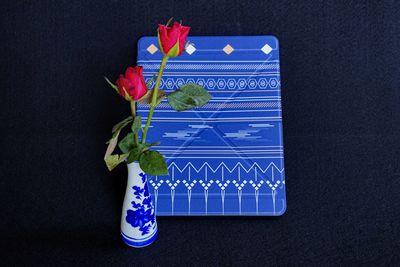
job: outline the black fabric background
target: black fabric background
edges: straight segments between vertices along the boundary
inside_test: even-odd
[[[19,265],[166,266],[249,266],[289,265],[318,266],[367,264],[394,265],[400,261],[399,221],[400,217],[400,6],[395,0],[382,2],[374,1],[204,1],[90,1],[9,1],[1,3],[1,139],[1,254],[2,263]],[[129,106],[104,83],[103,75],[114,77],[136,61],[136,41],[142,35],[154,35],[157,24],[172,16],[193,27],[190,35],[250,35],[273,34],[280,39],[286,176],[288,209],[282,217],[274,218],[224,217],[202,218],[159,218],[159,237],[151,247],[139,250],[126,247],[120,240],[119,227],[120,214],[126,179],[126,170],[123,166],[109,174],[102,160],[111,126],[129,113]]]

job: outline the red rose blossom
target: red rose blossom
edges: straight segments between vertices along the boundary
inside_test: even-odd
[[[143,97],[147,92],[147,87],[143,75],[143,67],[139,66],[133,67],[128,67],[125,72],[125,76],[121,74],[119,78],[116,82],[119,92],[125,99],[129,100],[130,97],[133,100],[137,100]],[[126,97],[125,90],[129,96],[129,97]]]
[[[175,57],[181,55],[185,49],[185,44],[190,28],[191,27],[183,26],[179,22],[174,22],[171,28],[160,24],[158,30],[158,34],[159,46],[162,53],[171,57]]]

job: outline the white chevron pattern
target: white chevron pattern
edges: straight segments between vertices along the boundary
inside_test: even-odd
[[[263,172],[261,173],[266,173],[270,168],[274,168],[276,170],[280,173],[283,173],[284,169],[284,168],[280,169],[272,162],[264,169],[261,168],[258,163],[253,163],[249,168],[245,168],[242,164],[243,163],[238,162],[233,168],[229,168],[224,162],[221,162],[216,168],[212,168],[208,162],[203,163],[199,168],[197,168],[190,162],[187,163],[183,168],[179,168],[175,162],[172,162],[168,167],[169,169],[173,168],[181,173],[183,173],[187,168],[191,168],[193,170],[198,173],[205,168],[210,171],[214,173],[215,173],[221,168],[231,173],[237,169],[239,168],[247,173],[251,172],[249,171],[254,171],[254,168],[257,168],[257,170]]]

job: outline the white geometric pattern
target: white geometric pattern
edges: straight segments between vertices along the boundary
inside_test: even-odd
[[[247,84],[247,80],[242,78],[238,80],[237,83],[237,87],[240,88],[245,88]]]
[[[237,89],[265,89],[270,88],[274,89],[280,86],[280,82],[275,78],[251,78],[247,80],[242,78],[237,79],[233,78],[226,79],[224,78],[208,78],[206,82],[203,78],[196,79],[196,83],[202,86],[207,89],[211,90],[216,88],[221,90],[226,89],[232,90]],[[160,87],[165,89],[174,89],[180,87],[185,84],[190,83],[195,83],[193,78],[184,79],[186,78],[171,79],[173,78],[162,78],[161,81]],[[149,77],[146,81],[150,81]]]
[[[199,184],[205,189],[203,190],[208,190],[213,183],[213,180],[207,181],[209,182],[204,182],[201,180],[200,179]]]
[[[203,108],[213,109],[234,108],[275,108],[280,109],[281,107],[281,103],[280,101],[270,102],[255,102],[235,103],[229,103],[229,101],[221,103],[208,103],[203,106]],[[161,108],[171,108],[171,107],[168,103],[164,102],[162,102],[156,107]]]
[[[269,82],[269,83],[271,87],[272,88],[276,88],[278,85],[278,83],[276,79],[275,78],[271,78]]]
[[[149,182],[154,189],[157,190],[158,190],[158,189],[164,181],[162,180],[157,181],[149,180]]]
[[[195,83],[195,80],[191,78],[190,78],[186,80],[186,83]]]
[[[166,180],[165,183],[166,184],[172,189],[170,190],[175,190],[176,186],[180,183],[180,180],[172,181],[172,182],[168,180]]]
[[[199,85],[204,87],[205,85],[205,80],[201,78],[196,80],[198,81],[196,83]]]
[[[146,50],[151,54],[153,54],[158,51],[158,48],[153,44],[151,44]]]
[[[219,180],[216,180],[216,184],[220,187],[221,190],[225,190],[228,185],[230,184],[230,180],[228,180],[220,182]]]
[[[188,190],[192,190],[197,185],[201,186],[205,190],[209,190],[213,185],[218,187],[222,190],[226,190],[231,183],[238,189],[236,190],[242,191],[248,183],[256,191],[260,190],[264,184],[268,186],[272,191],[275,191],[281,183],[284,184],[284,181],[281,182],[279,179],[275,184],[267,180],[256,181],[250,180],[245,180],[242,182],[234,180],[226,180],[222,181],[216,180],[215,182],[212,180],[208,181],[198,180],[200,181],[194,180],[188,181],[184,180],[180,181],[181,180],[177,180],[171,181],[167,180],[163,184],[163,180],[157,181],[150,180],[149,182],[152,187],[156,190],[160,189],[163,185],[168,187],[169,189],[174,190],[180,183],[185,186]]]
[[[256,191],[259,190],[262,185],[263,183],[264,185],[264,180],[262,180],[257,184],[251,180],[249,182]],[[268,181],[267,182],[268,184]]]
[[[215,81],[213,80],[215,79],[208,79],[206,85],[207,83],[207,87],[210,89],[214,89],[216,85]]]
[[[229,63],[223,64],[205,64],[207,63],[201,64],[202,63],[196,64],[184,64],[172,62],[169,62],[164,69],[169,70],[225,70],[279,70],[280,66],[279,63],[257,64],[227,64]],[[159,70],[159,63],[142,63],[143,68],[146,70]]]
[[[152,79],[151,78],[147,78],[145,79],[146,85],[148,85],[149,88],[150,86],[150,89],[154,81],[152,83]]]
[[[258,82],[258,86],[261,88],[266,88],[268,84],[268,80],[265,78],[260,78]]]
[[[165,87],[169,89],[172,89],[177,86],[176,82],[171,78],[168,78],[165,82]]]
[[[214,184],[214,180],[205,181],[201,180],[198,181],[194,179],[195,180],[182,180],[183,185],[187,187],[188,190],[192,190],[196,185],[200,185],[206,192],[213,184],[218,186],[221,190],[225,190],[231,183],[236,187],[238,191],[242,191],[246,184],[250,184],[256,192],[265,184],[274,192],[280,184],[285,184],[284,179],[282,182],[279,180],[275,182],[271,181],[267,179],[263,179],[259,181],[249,180],[238,181],[234,180],[216,180]],[[235,170],[240,169],[244,173],[248,173],[253,172],[256,168],[259,173],[265,173],[270,170],[273,171],[277,171],[282,174],[285,169],[280,169],[272,162],[263,170],[256,162],[248,168],[246,168],[239,162],[232,168],[230,168],[224,163],[219,164],[216,168],[212,168],[206,161],[200,168],[195,168],[193,164],[189,162],[181,169],[173,162],[168,168],[178,172],[183,173],[187,169],[193,170],[194,172],[198,173],[204,169],[213,173],[216,173],[222,168],[230,173],[234,172]],[[150,179],[149,182],[152,187],[156,190],[160,188],[163,184],[168,187],[172,190],[175,190],[177,186],[181,183],[181,180],[177,179],[173,180],[175,181],[166,180],[164,184],[162,180],[158,181],[154,181],[154,179]]]
[[[230,79],[227,81],[227,85],[229,89],[234,89],[236,85],[236,81],[234,79]]]
[[[285,177],[283,167],[283,145],[281,141],[281,110],[279,48],[275,38],[261,36],[256,38],[228,37],[192,38],[196,45],[188,42],[182,57],[170,59],[160,82],[161,88],[168,93],[188,83],[196,83],[206,88],[214,98],[201,108],[175,116],[170,114],[171,108],[166,98],[160,103],[156,121],[164,127],[165,123],[178,124],[183,131],[170,132],[171,136],[178,136],[173,140],[164,140],[160,148],[167,160],[170,177],[158,176],[148,177],[148,186],[156,201],[154,206],[159,209],[158,215],[280,215],[286,207],[285,190]],[[143,66],[145,78],[150,78],[158,71],[161,62],[158,50],[153,56],[146,49],[152,43],[157,46],[157,39],[153,38],[148,42],[141,42],[138,64]],[[148,106],[138,109],[148,115]],[[228,134],[236,138],[223,138]]]
[[[196,180],[191,181],[187,182],[188,181],[184,180],[181,182],[186,186],[188,190],[191,190],[193,187],[197,182]]]
[[[275,184],[270,183],[272,182],[266,181],[266,182],[273,191],[275,191],[278,186],[280,183],[279,179]]]
[[[266,44],[261,48],[261,52],[262,50],[265,54],[269,54],[273,49],[267,44]]]
[[[244,180],[242,183],[238,184],[240,183],[235,180],[233,180],[232,183],[236,186],[239,191],[241,191],[246,184],[247,184],[247,180]]]
[[[256,79],[252,78],[248,80],[248,85],[250,89],[255,89],[257,87],[257,83]]]
[[[226,83],[224,79],[218,79],[217,84],[218,89],[224,89],[226,85]]]
[[[183,79],[182,78],[177,78],[179,79],[176,79],[175,85],[176,83],[177,87],[180,87],[185,83]]]
[[[181,173],[183,173],[186,169],[191,168],[189,169],[193,170],[198,173],[202,170],[205,169],[209,170],[214,173],[216,173],[219,169],[223,168],[229,172],[231,173],[237,169],[240,169],[246,173],[250,173],[248,172],[253,171],[256,167],[259,172],[265,173],[270,169],[272,168],[280,173],[282,173],[284,169],[280,169],[272,162],[264,169],[261,168],[257,162],[253,163],[249,168],[245,168],[241,162],[238,162],[234,167],[230,168],[223,162],[221,162],[218,166],[214,168],[210,166],[209,162],[205,162],[198,168],[197,168],[190,162],[187,163],[182,169],[178,167],[176,163],[174,162],[168,166],[168,169],[172,169],[176,170]]]
[[[231,45],[227,44],[223,49],[223,50],[227,55],[231,54],[234,50],[234,49]]]
[[[192,55],[196,50],[196,48],[191,44],[190,44],[186,47],[185,51],[190,55]]]

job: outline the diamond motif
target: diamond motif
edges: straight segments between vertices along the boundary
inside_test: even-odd
[[[269,54],[273,49],[267,44],[265,44],[261,49],[265,54]]]
[[[158,51],[158,48],[153,44],[151,44],[147,49],[147,51],[151,54],[153,54]]]
[[[249,84],[248,82],[249,88],[253,89],[256,88],[257,84],[257,81],[253,78],[251,79],[249,79]]]
[[[259,87],[263,89],[267,87],[268,82],[266,78],[261,78],[258,83],[258,85],[261,86]]]
[[[186,49],[186,51],[189,55],[193,54],[196,50],[196,48],[191,44],[190,44],[186,47],[185,51]]]
[[[230,89],[234,89],[236,84],[235,80],[233,79],[229,79],[227,82],[228,88]]]
[[[207,82],[207,87],[210,89],[214,89],[215,85],[215,83],[214,79],[208,79]]]
[[[239,88],[243,89],[244,87],[245,89],[246,84],[246,80],[244,79],[240,79],[239,78],[238,83]]]
[[[170,89],[172,89],[174,85],[174,81],[170,78],[168,78],[165,83],[167,88]]]
[[[223,50],[227,55],[231,54],[234,50],[234,49],[231,45],[227,44],[223,49]]]
[[[278,84],[276,79],[275,78],[271,78],[269,82],[269,83],[271,87],[272,88],[278,87],[277,86]]]
[[[150,86],[154,83],[153,82],[151,78],[148,78],[144,81],[147,83],[145,84],[149,86],[147,87],[152,87]]]
[[[176,84],[179,88],[180,87],[184,84],[184,80],[181,78],[180,78],[176,80]]]
[[[204,87],[205,83],[205,80],[201,78],[202,79],[197,79],[197,82],[195,82],[199,85]]]
[[[224,89],[225,87],[225,81],[222,79],[218,79],[217,83],[217,87],[220,89]]]

